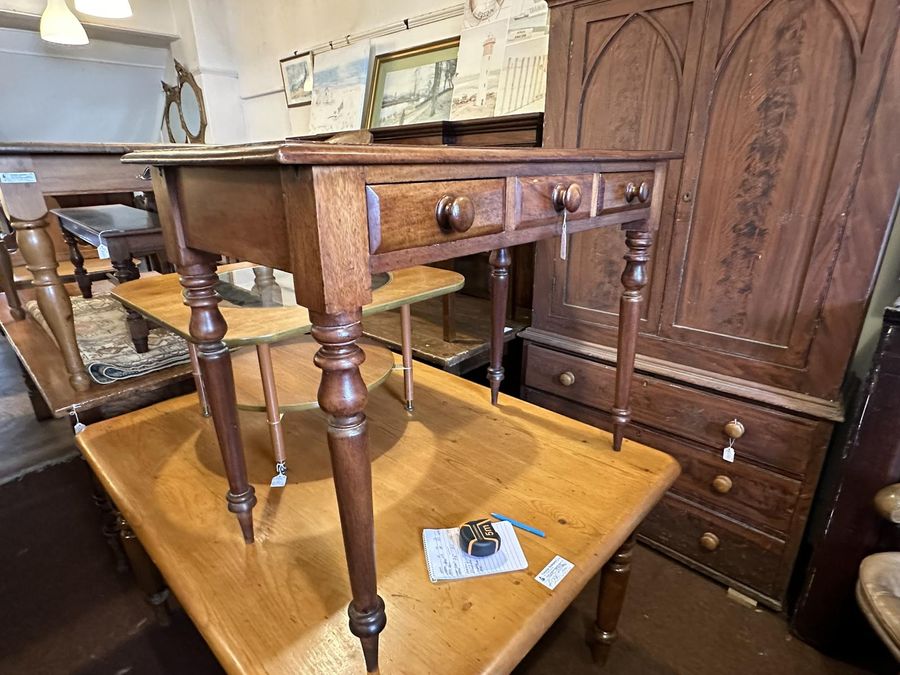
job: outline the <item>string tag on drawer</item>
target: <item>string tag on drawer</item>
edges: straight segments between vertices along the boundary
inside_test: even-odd
[[[567,247],[568,243],[567,226],[567,210],[563,208],[563,216],[561,232],[560,247],[560,259],[564,261],[567,260]]]
[[[729,439],[729,444],[723,450],[723,454],[722,456],[725,461],[732,463],[734,462],[735,455],[734,446],[734,439]]]
[[[84,423],[80,422],[76,410],[77,406],[73,406],[69,413],[74,419],[73,430],[76,435],[84,431],[87,427]]]

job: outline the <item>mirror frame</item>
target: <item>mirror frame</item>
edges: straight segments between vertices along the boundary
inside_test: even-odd
[[[163,112],[163,124],[170,143],[177,143],[169,118],[169,112],[171,104],[175,104],[178,110],[179,124],[186,137],[188,144],[204,144],[206,128],[208,124],[202,92],[193,74],[188,71],[181,63],[175,60],[175,67],[178,80],[176,85],[169,85],[165,81],[161,82],[165,97]],[[197,101],[200,119],[200,127],[196,134],[192,133],[187,124],[184,117],[181,98],[182,90],[186,85],[192,89]]]

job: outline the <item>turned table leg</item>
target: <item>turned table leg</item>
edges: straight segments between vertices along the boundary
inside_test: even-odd
[[[442,326],[443,340],[446,342],[455,342],[457,338],[455,316],[455,293],[451,293],[446,295],[442,296]]]
[[[86,391],[90,386],[90,379],[85,369],[76,340],[73,312],[70,299],[57,273],[57,263],[52,241],[47,231],[47,223],[45,219],[31,221],[13,220],[13,225],[17,233],[17,241],[28,268],[34,278],[34,285],[39,308],[53,335],[62,354],[72,387],[78,391]]]
[[[601,570],[596,619],[591,644],[592,653],[595,663],[602,665],[606,662],[612,645],[617,639],[617,627],[623,604],[631,569],[631,563],[636,536],[632,534]]]
[[[148,339],[149,335],[149,326],[146,318],[134,309],[126,307],[126,321],[136,353],[146,353],[149,349]],[[135,280],[140,277],[139,271],[132,259],[130,252],[126,252],[120,257],[111,258],[111,263],[113,267],[116,280],[120,284]]]
[[[223,340],[227,330],[227,325],[218,307],[220,299],[215,289],[218,280],[214,256],[186,249],[181,252],[182,262],[179,266],[182,286],[185,290],[185,302],[191,309],[190,332],[192,340],[196,345],[202,382],[205,386],[209,405],[229,484],[229,490],[226,497],[229,510],[237,516],[246,543],[252,543],[254,538],[252,516],[252,510],[256,503],[255,491],[248,481],[235,397],[234,382],[230,354]]]
[[[119,537],[124,553],[127,558],[138,587],[144,594],[146,602],[152,607],[156,615],[158,623],[163,626],[168,626],[170,622],[168,603],[170,592],[158,569],[151,559],[126,520],[120,513],[117,519]]]
[[[404,384],[404,391],[405,409],[409,412],[413,412],[413,372],[412,339],[411,307],[408,303],[400,306],[401,326],[401,350]]]
[[[625,428],[630,421],[631,413],[629,400],[633,374],[642,300],[642,290],[647,282],[647,263],[649,259],[649,250],[652,243],[652,233],[643,231],[627,230],[625,239],[628,250],[624,257],[626,265],[621,278],[624,289],[620,301],[616,376],[614,405],[612,410],[613,420],[613,449],[617,451],[621,449]]]
[[[73,266],[74,276],[82,295],[82,297],[88,299],[92,297],[92,282],[84,266],[84,258],[80,251],[76,237],[63,228],[61,228],[63,237],[69,249],[69,259]]]
[[[18,321],[25,317],[25,311],[21,304],[15,284],[13,267],[9,251],[6,247],[3,237],[0,237],[0,291],[5,293],[11,316]]]
[[[378,637],[386,623],[385,604],[377,594],[371,469],[365,408],[368,392],[358,369],[366,356],[356,342],[362,334],[361,308],[353,312],[334,314],[311,313],[313,337],[321,346],[315,357],[315,364],[323,371],[317,400],[328,419],[328,440],[352,594],[352,600],[348,609],[350,631],[361,640],[368,672],[376,672],[378,668]]]
[[[507,248],[502,248],[491,252],[489,261],[492,268],[490,289],[492,313],[490,351],[490,362],[487,372],[487,378],[490,383],[492,405],[497,405],[498,401],[500,385],[504,377],[503,359],[504,341],[509,282],[509,270],[511,262],[511,257]]]
[[[271,346],[267,343],[261,343],[256,346],[266,408],[267,420],[276,463],[276,474],[286,474],[286,457],[284,433],[281,423],[281,414],[278,400],[276,383],[271,353]]]

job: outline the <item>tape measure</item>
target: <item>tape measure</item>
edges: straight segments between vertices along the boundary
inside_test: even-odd
[[[463,551],[471,556],[482,557],[488,556],[498,552],[501,544],[500,537],[489,519],[468,521],[460,527],[460,544]]]

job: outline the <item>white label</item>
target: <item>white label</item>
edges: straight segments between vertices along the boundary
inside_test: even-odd
[[[730,462],[734,462],[735,454],[733,446],[728,446],[723,449],[723,454],[722,456],[725,461]]]
[[[276,488],[280,488],[285,487],[287,478],[286,474],[280,473],[272,477],[270,484],[270,487]]]
[[[574,568],[574,564],[557,555],[546,566],[535,578],[537,581],[551,590],[554,590],[570,571]]]
[[[15,184],[36,183],[36,174],[33,172],[14,172],[12,173],[0,173],[0,183]]]
[[[74,432],[76,435],[82,432],[87,428],[86,425],[80,422],[77,422],[73,427]]]
[[[110,256],[108,247],[104,244],[100,244],[97,248],[98,255],[99,259],[109,259]]]

